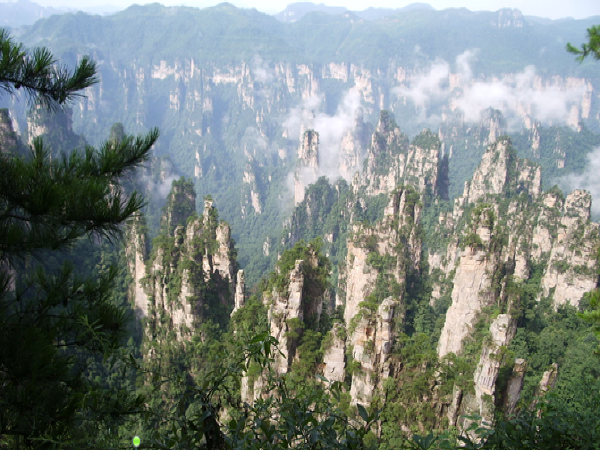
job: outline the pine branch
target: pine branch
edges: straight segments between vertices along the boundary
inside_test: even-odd
[[[5,30],[0,30],[0,88],[12,96],[19,89],[25,90],[33,102],[41,104],[45,108],[53,109],[58,105],[62,105],[82,96],[80,91],[100,81],[96,76],[96,65],[88,56],[84,56],[72,73],[65,67],[55,66],[56,61],[49,50],[45,48],[36,48],[29,54],[21,44],[15,44]]]
[[[597,25],[587,29],[588,42],[582,44],[581,48],[577,48],[570,43],[567,43],[566,48],[567,51],[574,54],[579,55],[576,59],[577,61],[582,62],[590,55],[596,60],[600,60],[600,25]]]
[[[142,208],[145,203],[143,198],[137,191],[126,197],[121,190],[120,178],[146,161],[150,151],[159,134],[157,129],[153,129],[147,135],[140,137],[126,136],[121,142],[107,141],[99,151],[87,146],[84,153],[74,152],[69,156],[51,160],[49,151],[38,138],[34,141],[31,156],[27,159],[13,155],[1,155],[0,160],[0,171],[5,175],[0,180],[0,251],[14,254],[41,249],[57,249],[67,246],[81,236],[95,234],[111,240],[122,235],[122,223]]]

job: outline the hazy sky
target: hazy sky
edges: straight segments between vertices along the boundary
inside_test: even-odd
[[[533,15],[555,19],[567,17],[582,18],[600,15],[600,0],[484,0],[426,0],[422,3],[428,3],[438,10],[453,7],[465,7],[471,10],[490,10],[494,11],[506,7],[517,8],[527,15]],[[398,8],[413,3],[413,1],[397,0],[329,0],[322,2],[318,0],[314,0],[314,3],[324,3],[330,6],[344,6],[352,10],[363,10],[370,6]],[[84,5],[89,7],[109,4],[124,8],[134,3],[142,4],[154,2],[143,0],[136,1],[124,0],[31,0],[45,6],[65,6],[75,8]],[[254,7],[261,11],[272,13],[282,11],[289,2],[272,0],[229,0],[229,2],[241,7]],[[222,2],[222,0],[164,0],[158,2],[168,6],[177,5],[183,5],[199,7],[211,6]],[[8,0],[0,0],[1,3]]]

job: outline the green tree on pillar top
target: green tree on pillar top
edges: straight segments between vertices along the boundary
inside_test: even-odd
[[[124,177],[147,159],[159,132],[155,129],[143,137],[124,136],[120,139],[110,139],[98,149],[87,146],[83,152],[71,152],[52,157],[40,138],[35,141],[28,155],[22,156],[0,150],[0,448],[80,448],[91,443],[98,432],[107,424],[139,408],[141,399],[125,392],[110,390],[87,379],[85,373],[90,358],[100,356],[109,359],[121,345],[126,332],[126,314],[109,299],[117,272],[114,267],[88,278],[78,275],[69,250],[84,237],[97,241],[103,238],[113,241],[121,236],[123,223],[143,207],[143,198],[137,193],[126,195],[121,187]],[[97,82],[95,64],[85,56],[72,71],[56,65],[52,54],[46,49],[27,50],[12,40],[5,31],[0,30],[0,95],[24,90],[31,101],[52,110],[82,95],[82,90]],[[61,262],[57,267],[50,267],[49,261]]]

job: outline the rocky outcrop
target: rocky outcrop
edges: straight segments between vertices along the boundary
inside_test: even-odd
[[[438,344],[438,355],[442,357],[449,353],[459,354],[462,350],[463,341],[469,334],[483,308],[493,303],[499,294],[493,287],[494,278],[503,261],[501,251],[495,245],[501,238],[503,231],[497,224],[497,211],[491,204],[483,204],[470,213],[470,222],[464,236],[459,244],[452,242],[448,245],[448,251],[452,255],[447,255],[450,262],[446,268],[453,272],[451,297],[452,302],[446,314],[446,319]],[[470,191],[465,187],[465,195]]]
[[[259,190],[254,167],[250,161],[246,166],[243,177],[244,189],[244,200],[241,207],[242,218],[246,218],[249,213],[249,206],[251,206],[255,214],[262,214],[262,203],[260,190]]]
[[[377,390],[381,389],[383,381],[390,375],[389,357],[395,338],[396,326],[404,320],[404,300],[408,275],[418,273],[422,255],[422,245],[419,224],[422,206],[419,193],[412,188],[397,188],[391,195],[382,220],[376,226],[356,225],[353,230],[353,237],[348,240],[348,252],[346,260],[346,270],[342,281],[345,285],[344,318],[348,335],[348,343],[354,363],[352,375],[351,397],[353,403],[369,404]]]
[[[161,226],[163,230],[167,230],[172,234],[177,226],[184,226],[187,220],[196,210],[196,193],[192,183],[188,182],[187,183],[183,177],[179,180],[174,182],[167,198],[167,205],[162,220]]]
[[[523,15],[520,10],[516,9],[507,8],[503,8],[496,12],[494,17],[491,22],[492,25],[499,28],[524,28],[525,22]]]
[[[130,287],[129,298],[133,301],[136,317],[139,319],[149,316],[150,308],[148,296],[144,288],[143,280],[146,275],[146,264],[148,257],[148,246],[144,216],[140,214],[132,219],[128,225],[126,239],[126,251],[129,275],[133,279]]]
[[[138,295],[136,290],[136,305],[146,299],[147,309],[141,308],[147,318],[148,326],[146,333],[150,339],[164,339],[165,333],[170,330],[174,331],[178,340],[185,341],[193,335],[198,324],[221,309],[225,309],[228,315],[233,305],[233,295],[236,290],[235,279],[237,266],[233,256],[229,225],[219,221],[217,213],[210,200],[206,200],[203,215],[199,217],[195,215],[195,192],[191,183],[181,180],[174,183],[166,205],[161,233],[154,243],[154,247],[146,269],[146,275],[143,281],[145,291]],[[189,211],[193,211],[189,219],[185,216]],[[136,269],[135,261],[129,265]]]
[[[553,363],[549,369],[543,373],[542,377],[539,383],[538,390],[538,394],[540,397],[547,393],[547,392],[553,388],[557,380],[558,374],[558,363]]]
[[[397,293],[402,295],[407,272],[417,270],[421,259],[422,245],[419,229],[420,216],[422,208],[418,194],[413,188],[398,188],[390,197],[390,201],[384,212],[384,217],[380,223],[373,227],[362,225],[354,225],[353,236],[347,243],[346,273],[345,277],[346,293],[344,305],[344,318],[347,328],[360,310],[360,303],[375,293],[377,276],[381,275],[394,280],[398,287]]]
[[[362,108],[358,108],[355,112],[355,117],[354,128],[346,131],[342,138],[340,146],[339,163],[339,175],[346,180],[352,180],[355,174],[361,171],[363,163],[372,133],[372,126],[368,123],[364,122],[363,117],[364,112]]]
[[[318,322],[322,312],[324,290],[316,285],[317,281],[312,278],[306,279],[306,273],[314,274],[320,263],[315,251],[311,247],[307,253],[307,258],[303,260],[296,260],[294,266],[287,275],[282,275],[287,279],[281,284],[277,283],[272,286],[271,290],[263,293],[263,301],[268,309],[268,320],[271,335],[278,340],[280,353],[276,354],[273,368],[277,373],[287,373],[291,368],[292,361],[297,357],[296,351],[307,320]]]
[[[73,131],[73,110],[70,108],[60,109],[56,111],[49,111],[38,105],[29,111],[27,119],[27,130],[28,144],[32,145],[35,138],[39,137],[43,138],[45,144],[56,153],[63,152],[67,153],[77,148],[83,148],[86,143],[85,139]]]
[[[383,381],[390,376],[390,369],[389,358],[395,337],[395,321],[399,306],[398,301],[388,297],[379,306],[374,314],[363,310],[362,314],[354,318],[355,322],[360,317],[356,324],[354,332],[350,338],[350,344],[352,348],[352,357],[356,364],[352,376],[352,382],[350,393],[352,403],[359,403],[365,406],[369,406],[377,389],[381,389]]]
[[[589,192],[577,190],[567,196],[562,209],[562,215],[554,224],[555,235],[553,240],[549,258],[541,284],[541,296],[552,296],[555,308],[566,303],[578,306],[583,295],[596,287],[598,277],[596,255],[600,244],[598,224],[590,222],[591,196]]]
[[[597,224],[592,223],[589,216],[590,200],[589,194],[579,191],[570,194],[564,204],[560,193],[555,191],[541,193],[541,168],[516,157],[509,140],[502,138],[489,147],[471,181],[465,183],[463,196],[456,198],[452,215],[441,215],[439,236],[453,236],[439,254],[429,253],[430,270],[437,269],[451,276],[452,286],[451,295],[452,299],[438,346],[438,355],[443,356],[450,352],[461,353],[463,339],[468,335],[483,308],[496,303],[500,308],[519,307],[515,303],[508,304],[503,285],[509,280],[527,281],[533,264],[545,266],[540,295],[553,297],[555,307],[565,303],[577,304],[584,293],[596,286],[594,249],[600,245]],[[441,286],[433,290],[439,294],[443,290]]]
[[[438,349],[438,355],[442,357],[451,352],[457,354],[461,352],[464,338],[468,336],[483,306],[489,304],[490,300],[488,293],[491,287],[492,278],[491,274],[496,267],[496,259],[489,260],[487,251],[470,247],[462,254],[453,280],[452,303],[446,315],[446,321],[439,340]]]
[[[377,277],[377,272],[368,262],[369,249],[365,248],[359,243],[355,244],[353,240],[349,240],[346,264],[347,269],[346,278],[346,295],[344,305],[344,320],[347,326],[358,313],[360,304],[370,293]],[[363,232],[361,227],[356,226],[353,231],[355,235],[359,234],[368,236],[371,232],[366,230]]]
[[[236,286],[234,300],[234,308],[231,314],[232,315],[241,308],[245,305],[245,279],[244,270],[238,270],[237,275]]]
[[[510,141],[506,138],[502,138],[489,146],[471,181],[466,183],[462,197],[456,200],[457,204],[462,206],[471,203],[476,203],[485,196],[502,195],[506,196],[524,192],[534,196],[539,195],[541,190],[541,168],[524,160],[518,159]],[[455,216],[462,211],[455,209]]]
[[[294,201],[296,205],[303,200],[306,186],[317,181],[319,164],[319,134],[313,130],[306,130],[304,134],[298,150],[298,161],[294,176]]]
[[[0,109],[0,153],[14,153],[18,150],[19,141],[18,137],[14,129],[9,113],[7,109]]]
[[[330,382],[340,381],[344,381],[345,377],[346,358],[345,357],[346,345],[345,326],[340,323],[335,323],[333,328],[329,333],[329,341],[323,356],[324,366],[323,376]]]
[[[521,358],[517,358],[514,363],[513,371],[508,383],[506,390],[503,408],[507,415],[512,415],[516,409],[524,383],[524,377],[527,366],[526,361]]]
[[[300,331],[299,327],[303,319],[302,296],[302,292],[304,285],[304,277],[301,268],[303,261],[298,259],[295,268],[289,273],[289,285],[286,293],[281,293],[275,288],[267,301],[270,305],[268,312],[268,317],[271,334],[278,340],[281,353],[276,356],[274,364],[274,370],[279,373],[287,373],[290,369]]]
[[[408,139],[400,130],[387,111],[382,111],[368,151],[366,166],[361,178],[360,183],[356,188],[364,186],[368,195],[389,194],[398,186],[406,184],[415,188],[419,193],[424,194],[428,189],[431,193],[435,191],[440,153],[440,142],[436,135],[429,131],[425,131],[416,137],[410,146]]]
[[[491,322],[490,328],[490,337],[483,345],[481,352],[479,361],[474,376],[474,394],[467,394],[463,400],[463,414],[470,415],[475,413],[480,416],[482,422],[492,423],[494,418],[496,383],[502,362],[503,356],[502,352],[508,345],[514,336],[516,329],[516,321],[507,314],[501,314]]]

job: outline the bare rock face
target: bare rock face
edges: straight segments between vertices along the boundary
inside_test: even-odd
[[[202,322],[207,311],[206,298],[217,299],[227,309],[232,303],[235,290],[235,270],[229,226],[218,221],[218,215],[210,200],[206,200],[204,214],[200,216],[184,217],[186,213],[195,211],[195,194],[191,182],[181,181],[174,182],[165,210],[160,236],[157,240],[144,272],[142,268],[144,260],[139,249],[144,236],[138,233],[129,244],[128,260],[131,275],[134,279],[134,302],[142,317],[146,317],[148,324],[146,335],[151,339],[163,339],[166,331],[173,330],[178,340],[185,341],[193,334],[197,325]]]
[[[355,362],[352,377],[351,393],[352,402],[369,405],[376,391],[381,389],[383,381],[390,375],[391,369],[388,361],[395,338],[396,322],[404,320],[402,302],[408,273],[414,273],[418,270],[422,255],[422,243],[418,225],[422,208],[419,193],[411,188],[398,188],[391,194],[389,204],[385,209],[383,218],[375,227],[355,226],[353,236],[348,242],[347,270],[344,277],[346,288],[344,318],[349,335],[348,344],[352,349],[352,357]],[[378,290],[376,280],[383,276],[393,287],[390,292]],[[380,298],[387,295],[380,303],[374,299]]]
[[[359,311],[359,305],[370,292],[377,277],[377,273],[367,262],[369,250],[350,240],[348,242],[348,251],[346,260],[346,264],[348,268],[346,279],[346,293],[344,315],[344,319],[347,327],[351,320],[356,316]],[[360,227],[355,227],[353,231],[356,234],[361,231]]]
[[[345,375],[345,352],[346,348],[344,336],[341,336],[341,330],[345,327],[339,323],[334,325],[334,327],[331,331],[331,342],[324,354],[323,359],[325,365],[323,374],[326,379],[331,382],[338,381],[344,381]]]
[[[414,187],[421,195],[428,189],[435,190],[440,150],[440,142],[437,136],[427,130],[422,133],[409,145],[409,141],[386,111],[382,110],[376,131],[373,135],[367,157],[366,169],[360,181],[360,185],[366,187],[367,195],[389,194],[398,186],[406,184]]]
[[[524,377],[527,366],[525,359],[518,358],[515,361],[512,374],[508,382],[505,399],[504,408],[505,413],[509,415],[513,414],[520,397],[524,382]]]
[[[494,14],[496,15],[492,22],[492,25],[501,28],[524,28],[525,22],[523,16],[520,10],[516,9],[506,8],[502,8]]]
[[[350,340],[353,350],[353,358],[359,365],[353,374],[350,392],[352,403],[359,403],[365,406],[369,406],[377,389],[382,388],[382,383],[390,374],[390,367],[388,361],[395,336],[394,331],[394,323],[395,315],[399,302],[388,297],[380,304],[376,313],[369,315],[364,311],[361,319],[358,323]]]
[[[481,309],[489,300],[485,293],[490,288],[492,279],[489,272],[495,268],[495,261],[488,259],[487,251],[469,248],[462,254],[453,280],[454,288],[452,292],[452,303],[446,315],[446,321],[440,337],[438,348],[438,355],[442,357],[451,352],[457,354],[461,352],[464,338],[468,335]]]
[[[255,171],[250,161],[246,166],[243,177],[244,189],[244,200],[242,204],[242,217],[246,217],[249,213],[248,206],[251,206],[255,214],[262,214],[262,203],[260,191],[259,191],[256,179]]]
[[[476,413],[480,415],[483,421],[492,423],[494,416],[494,402],[496,387],[496,382],[502,361],[502,348],[506,348],[514,336],[516,329],[516,321],[507,314],[500,314],[497,318],[493,320],[490,326],[490,339],[484,343],[481,352],[480,359],[474,375],[474,394],[467,394],[465,401],[465,414],[469,414]]]
[[[556,230],[556,237],[553,241],[548,263],[541,284],[543,296],[553,295],[553,303],[555,307],[568,303],[578,307],[582,295],[596,287],[597,275],[595,253],[599,241],[598,224],[590,222],[591,195],[587,191],[576,190],[567,197],[563,207],[562,216],[555,225]]]
[[[231,256],[232,245],[231,244],[231,230],[229,225],[221,221],[216,228],[216,239],[218,247],[217,250],[212,257],[213,265],[212,273],[218,273],[221,277],[221,278],[229,280],[231,282],[235,282],[235,262]]]
[[[508,172],[512,157],[508,150],[509,143],[505,140],[492,144],[487,152],[483,155],[481,163],[475,173],[471,182],[466,183],[464,193],[461,199],[464,203],[475,203],[481,198],[488,195],[498,195],[503,193],[508,182]]]
[[[541,396],[553,388],[557,380],[558,374],[558,363],[553,363],[551,367],[546,371],[543,374],[539,384],[539,393]]]
[[[298,165],[294,174],[294,200],[296,205],[304,199],[304,191],[307,186],[317,180],[319,164],[319,134],[313,130],[305,131],[300,145],[298,149]]]
[[[244,270],[238,270],[236,284],[234,300],[234,308],[231,314],[232,315],[241,308],[245,305],[245,277]]]
[[[555,226],[560,220],[563,203],[562,196],[559,192],[546,192],[540,197],[541,205],[540,211],[537,214],[537,222],[534,229],[532,240],[532,248],[531,255],[537,261],[541,261],[543,257],[551,252],[553,246],[553,242],[557,236]]]
[[[501,135],[505,134],[506,124],[500,111],[496,110],[488,110],[489,114],[489,117],[487,117],[489,125],[489,134],[484,143],[488,145],[497,141]]]
[[[539,158],[540,156],[539,151],[541,143],[540,129],[541,125],[539,122],[534,122],[531,127],[531,133],[529,139],[531,143],[531,148],[533,156]]]
[[[493,275],[498,270],[501,263],[501,255],[497,250],[492,248],[492,241],[496,239],[500,231],[495,225],[495,210],[490,204],[475,209],[471,214],[471,223],[462,242],[462,247],[449,245],[449,251],[455,251],[457,260],[454,277],[453,276],[452,302],[446,314],[446,319],[438,345],[438,355],[442,357],[449,353],[459,354],[462,350],[464,338],[469,334],[483,307],[492,303],[495,299],[495,294],[492,289]]]
[[[145,221],[142,215],[138,215],[128,224],[126,244],[126,251],[129,273],[133,281],[130,290],[130,294],[129,298],[133,299],[134,307],[137,318],[140,319],[148,316],[149,312],[149,300],[143,285],[142,280],[146,275],[146,264],[148,257],[148,253],[147,238],[144,232],[145,225]]]
[[[15,152],[18,146],[18,138],[17,134],[14,129],[9,113],[7,109],[0,109],[0,153],[11,153]]]
[[[301,266],[305,262],[299,259],[296,263],[295,268],[290,271],[289,278],[289,285],[286,292],[282,293],[274,288],[270,296],[265,293],[266,300],[270,305],[268,312],[268,317],[271,335],[277,339],[279,343],[279,349],[281,353],[276,355],[274,365],[274,370],[279,373],[287,373],[291,367],[291,363],[295,354],[295,350],[299,334],[298,324],[303,320],[302,293],[304,285],[304,277]]]
[[[507,299],[503,285],[510,279],[517,282],[524,282],[530,277],[531,266],[543,264],[544,269],[540,295],[553,297],[555,306],[566,303],[577,305],[583,294],[596,286],[594,249],[600,245],[598,225],[590,222],[591,196],[583,191],[575,191],[563,202],[561,193],[553,190],[541,194],[541,168],[516,157],[509,140],[502,138],[489,147],[471,181],[466,183],[463,196],[456,199],[452,215],[440,216],[439,235],[449,237],[449,243],[438,252],[429,253],[429,262],[432,269],[438,269],[450,277],[452,283],[449,293],[452,298],[438,346],[438,356],[462,352],[462,342],[469,333],[483,308],[494,303],[504,306]],[[434,293],[439,297],[442,287],[434,287]]]
[[[38,105],[31,110],[27,117],[28,144],[32,145],[35,138],[39,137],[43,137],[46,143],[56,151],[62,148],[68,148],[72,149],[82,146],[86,141],[80,136],[74,133],[72,120],[73,112],[71,108],[61,109],[51,113]]]
[[[372,127],[369,123],[365,123],[363,119],[364,113],[363,108],[358,108],[355,112],[355,121],[353,129],[348,129],[344,134],[340,145],[339,162],[339,174],[346,180],[351,180],[357,172],[361,171],[367,148],[369,144],[372,133]]]
[[[388,256],[393,260],[393,264],[386,271],[400,285],[404,285],[407,270],[417,270],[421,258],[422,244],[418,231],[418,226],[422,207],[419,201],[419,194],[411,188],[403,189],[399,188],[390,195],[390,201],[384,212],[384,217],[380,223],[373,228],[359,225],[353,227],[353,238],[349,239],[347,244],[348,250],[346,261],[347,270],[345,278],[346,288],[344,318],[347,328],[360,309],[360,303],[373,293],[378,272],[369,262],[369,257]]]

